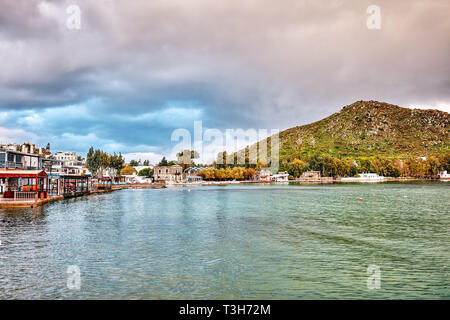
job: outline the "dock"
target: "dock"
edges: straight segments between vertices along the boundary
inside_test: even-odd
[[[35,198],[33,199],[8,199],[0,198],[0,208],[32,208],[40,206],[57,201],[73,198],[93,195],[96,194],[108,193],[116,191],[121,190],[121,188],[110,188],[112,189],[97,190],[93,191],[81,192],[77,192],[69,193],[62,195],[49,196],[49,197],[42,199]]]

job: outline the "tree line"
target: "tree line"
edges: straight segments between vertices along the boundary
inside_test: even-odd
[[[109,154],[99,149],[95,150],[92,146],[88,152],[86,158],[86,166],[92,174],[92,175],[97,177],[107,173],[111,176],[116,176],[125,165],[125,161],[121,153],[117,154]]]
[[[251,180],[255,179],[257,175],[257,171],[253,168],[249,168],[241,167],[236,166],[236,167],[215,168],[213,167],[206,169],[200,170],[198,174],[206,181],[211,180],[217,180],[221,181],[228,180]]]
[[[323,177],[349,177],[356,176],[361,173],[368,172],[376,173],[381,176],[390,177],[420,177],[435,176],[444,170],[450,171],[450,153],[425,158],[417,157],[411,157],[402,159],[379,156],[371,157],[362,157],[357,159],[349,158],[336,158],[325,153],[302,157],[296,156],[282,158],[280,162],[279,171],[287,171],[292,178],[299,177],[306,171],[319,171]],[[212,168],[200,171],[200,175],[206,180],[246,179],[262,168],[270,166],[270,160],[263,159],[254,164],[249,164],[247,160],[245,164],[239,164],[235,161],[230,164],[218,164],[214,163]],[[219,157],[226,157],[226,153],[222,153]]]
[[[358,159],[347,158],[341,159],[333,157],[327,154],[316,154],[309,157],[302,157],[284,158],[281,162],[280,171],[286,171],[294,177],[300,177],[304,171],[320,171],[322,176],[337,177],[337,176],[346,177],[355,176],[359,173],[368,172],[376,173],[381,176],[392,177],[408,176],[413,177],[418,177],[435,176],[441,171],[446,170],[450,170],[450,154],[446,154],[424,158],[418,157],[412,157],[403,159],[383,157],[381,156],[358,158]]]

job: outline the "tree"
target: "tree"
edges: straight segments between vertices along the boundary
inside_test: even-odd
[[[210,168],[206,169],[200,170],[198,174],[201,176],[202,176],[203,180],[214,180],[216,177],[216,172],[217,170],[213,168]]]
[[[153,176],[153,169],[149,168],[145,168],[143,169],[138,172],[138,176],[144,176],[148,177]]]
[[[183,151],[178,153],[177,156],[178,162],[183,168],[183,170],[188,167],[190,167],[194,165],[194,162],[191,160],[199,158],[199,155],[197,151],[187,149]]]
[[[443,154],[438,157],[440,165],[441,165],[440,170],[445,170],[450,171],[450,153],[445,153],[447,154]]]
[[[104,171],[108,171],[108,174],[112,177],[116,175],[123,167],[124,163],[124,160],[120,152],[118,156],[115,152],[113,155],[109,155],[101,150],[98,149],[94,151],[94,147],[91,147],[88,152],[86,158],[86,166],[94,176],[103,175]]]
[[[149,160],[144,160],[143,165],[145,166],[149,166],[150,165]]]
[[[158,166],[168,166],[168,162],[164,156],[162,159],[158,164]]]
[[[294,159],[294,160],[288,163],[288,171],[292,176],[299,177],[305,171],[306,171],[308,164],[303,161],[298,159]]]
[[[135,160],[131,160],[129,164],[130,166],[134,167],[139,165],[139,163]]]
[[[92,174],[92,175],[96,176],[98,171],[100,167],[100,161],[98,157],[97,153],[92,146],[91,147],[88,152],[86,158],[86,165],[89,170]]]
[[[132,175],[137,172],[136,171],[134,168],[135,167],[129,166],[127,166],[123,168],[120,172],[121,175]]]
[[[112,177],[116,175],[124,166],[125,162],[120,152],[118,156],[115,152],[114,154],[109,156],[109,175]]]
[[[244,174],[244,178],[247,180],[251,180],[255,179],[256,175],[257,175],[257,171],[253,168],[247,168]]]

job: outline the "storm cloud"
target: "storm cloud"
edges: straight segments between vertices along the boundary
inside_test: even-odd
[[[450,21],[448,17],[450,4],[447,0],[425,1],[376,1],[238,0],[216,1],[204,0],[62,1],[0,0],[0,142],[20,142],[26,138],[42,145],[51,142],[53,150],[71,150],[84,154],[91,145],[105,150],[158,157],[167,153],[173,145],[170,140],[171,132],[177,128],[192,129],[194,120],[202,120],[204,127],[223,129],[230,128],[286,128],[318,120],[357,100],[379,100],[407,107],[438,108],[448,112],[450,104]],[[81,29],[70,29],[65,25],[69,15],[65,9],[74,3],[81,9]],[[381,29],[367,28],[368,6],[375,4],[381,8]]]

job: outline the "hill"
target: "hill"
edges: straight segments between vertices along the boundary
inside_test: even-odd
[[[450,134],[449,129],[450,115],[442,111],[404,108],[386,103],[374,101],[358,101],[350,105],[343,107],[341,111],[319,121],[306,125],[294,127],[283,131],[279,133],[280,145],[280,160],[287,157],[302,157],[320,153],[325,153],[335,157],[350,157],[354,158],[378,156],[402,158],[403,157],[439,155],[450,152]]]

